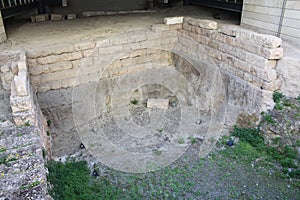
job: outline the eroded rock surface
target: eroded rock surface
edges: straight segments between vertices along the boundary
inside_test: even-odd
[[[45,199],[47,192],[46,176],[47,170],[45,169],[45,165],[43,157],[43,152],[41,144],[36,128],[32,127],[17,127],[9,122],[1,122],[0,125],[0,193],[0,199],[8,199],[12,200],[19,199]]]

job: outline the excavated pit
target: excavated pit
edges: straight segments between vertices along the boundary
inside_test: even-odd
[[[48,157],[57,160],[80,154],[80,146],[85,148],[94,160],[121,171],[137,173],[151,171],[167,166],[184,154],[195,138],[200,139],[199,156],[206,156],[214,146],[220,136],[227,133],[241,113],[256,114],[273,106],[272,92],[280,87],[277,72],[275,67],[278,59],[282,56],[281,39],[237,28],[233,25],[223,25],[219,27],[215,21],[195,19],[188,17],[165,18],[165,24],[156,24],[149,27],[130,31],[97,41],[51,45],[46,49],[35,48],[27,49],[21,60],[14,68],[2,69],[3,77],[9,76],[8,87],[12,88],[10,99],[13,119],[19,125],[29,123],[39,127],[42,144],[48,152]],[[160,105],[156,107],[146,107],[149,99],[168,101],[170,105]],[[34,95],[37,90],[37,99]]]
[[[226,118],[232,114],[227,112],[228,99],[232,90],[228,88],[233,84],[240,87],[246,87],[247,93],[242,95],[257,95],[254,89],[234,79],[226,73],[222,73],[219,69],[190,59],[189,61],[176,53],[158,49],[143,49],[127,52],[119,58],[113,60],[108,66],[101,68],[94,80],[88,83],[81,84],[85,78],[84,73],[90,58],[84,61],[77,75],[76,85],[72,88],[53,90],[38,93],[38,100],[45,117],[51,121],[50,130],[52,141],[52,156],[56,159],[79,152],[81,142],[92,156],[102,163],[117,170],[129,172],[142,172],[155,170],[170,164],[184,154],[194,137],[202,140],[200,155],[205,156],[213,147],[217,139],[222,133]],[[169,109],[147,108],[147,99],[169,99]],[[127,68],[121,63],[128,63]]]

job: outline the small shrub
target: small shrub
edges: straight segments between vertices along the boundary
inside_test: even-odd
[[[283,155],[288,158],[295,159],[298,157],[298,153],[297,150],[296,150],[289,146],[285,146],[283,151]]]
[[[279,103],[284,96],[281,92],[275,91],[273,94],[273,100],[275,103]]]
[[[292,107],[293,104],[291,103],[289,99],[284,99],[283,102],[283,106],[290,107]]]
[[[189,139],[191,144],[195,144],[196,142],[196,138],[192,137],[189,137]]]
[[[265,114],[262,120],[262,122],[265,122],[272,125],[275,125],[277,123],[275,121],[270,114]]]
[[[159,128],[161,129],[158,129],[158,132],[162,133],[164,129],[163,128]]]
[[[236,126],[235,126],[233,131],[232,134],[234,136],[240,138],[241,141],[246,142],[255,147],[260,147],[264,145],[264,138],[261,136],[260,131],[259,129],[247,128],[240,128]]]
[[[30,122],[28,121],[23,125],[26,126],[30,126]]]
[[[297,165],[296,165],[294,160],[290,158],[282,158],[284,159],[280,160],[280,165],[281,163],[282,167],[289,168],[297,168]]]
[[[277,110],[283,110],[284,107],[283,106],[280,102],[276,102],[275,107],[273,107]]]
[[[52,121],[51,120],[47,120],[47,126],[50,127],[52,123]]]
[[[134,98],[134,99],[131,100],[131,104],[136,105],[140,102],[138,100]]]
[[[299,170],[295,170],[289,173],[289,176],[292,178],[300,179],[300,170],[298,169]],[[299,186],[300,188],[300,183]]]

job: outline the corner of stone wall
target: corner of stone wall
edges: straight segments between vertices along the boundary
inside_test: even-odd
[[[10,90],[10,104],[12,111],[13,120],[17,126],[32,125],[38,128],[39,130],[41,142],[44,148],[49,152],[48,156],[51,156],[51,140],[47,133],[48,130],[47,123],[42,113],[36,98],[36,93],[34,89],[31,85],[28,71],[27,67],[26,56],[24,51],[15,52],[15,59],[10,66],[7,65],[1,69],[4,78],[2,80],[7,90]]]
[[[213,20],[197,19],[189,17],[177,17],[173,18],[166,18],[164,21],[166,25],[181,24],[183,29],[178,29],[178,43],[175,50],[183,53],[203,63],[206,63],[208,67],[213,66],[220,70],[227,78],[228,101],[228,109],[232,111],[233,115],[229,116],[225,123],[228,127],[234,124],[238,115],[242,112],[253,114],[252,112],[260,113],[260,111],[265,111],[274,107],[274,103],[272,99],[273,92],[281,88],[282,83],[277,65],[279,60],[283,58],[283,51],[281,38],[269,35],[261,34],[241,27],[236,25],[227,25],[219,24]]]

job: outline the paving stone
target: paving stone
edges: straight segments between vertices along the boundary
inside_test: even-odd
[[[147,103],[147,107],[149,108],[153,108],[157,107],[155,108],[166,109],[164,110],[168,109],[169,105],[169,99],[148,99]]]
[[[164,18],[164,23],[167,25],[179,24],[183,23],[183,17],[166,17],[168,18]]]

